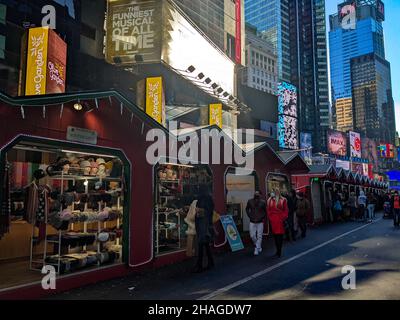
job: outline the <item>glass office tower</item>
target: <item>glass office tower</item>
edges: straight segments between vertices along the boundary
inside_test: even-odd
[[[290,58],[289,9],[289,0],[245,0],[245,16],[246,22],[256,27],[263,38],[270,42],[278,57],[278,76],[280,81],[290,82],[291,75]]]

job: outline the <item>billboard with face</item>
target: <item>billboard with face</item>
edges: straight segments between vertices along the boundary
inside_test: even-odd
[[[347,154],[347,137],[345,133],[343,132],[338,131],[334,130],[328,130],[328,134],[327,132],[328,138],[328,153],[335,154],[333,155],[346,156]]]
[[[350,139],[350,151],[351,157],[360,158],[361,158],[362,154],[361,147],[361,137],[359,133],[349,131]]]
[[[362,157],[363,159],[367,159],[372,166],[376,169],[378,168],[378,150],[376,142],[372,139],[368,138],[363,138],[362,141]]]
[[[298,143],[297,120],[297,91],[296,87],[286,82],[283,82],[278,84],[278,109],[279,117],[278,126],[279,144],[281,148],[294,149],[298,149]]]

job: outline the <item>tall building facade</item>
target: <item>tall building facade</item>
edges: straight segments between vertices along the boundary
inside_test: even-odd
[[[291,83],[297,87],[298,91],[298,108],[299,130],[302,132],[307,132],[312,134],[313,147],[313,152],[326,152],[326,147],[327,131],[330,126],[329,86],[328,81],[326,29],[325,0],[295,0],[290,2],[289,9],[290,25]]]
[[[290,55],[290,43],[289,20],[289,0],[245,0],[245,13],[246,21],[257,28],[263,38],[270,42],[276,52],[278,59],[278,75],[280,81],[290,82],[291,78]]]
[[[353,129],[353,107],[352,102],[353,102],[352,98],[340,98],[336,100],[336,129],[340,131],[345,132],[349,131]]]
[[[233,60],[238,63],[244,64],[245,56],[245,25],[244,0],[173,0],[191,20],[206,34],[209,39],[221,49]]]
[[[243,68],[242,75],[242,84],[271,94],[277,94],[278,74],[278,68],[277,57],[271,45],[257,34],[257,29],[250,25],[246,25],[246,68]]]
[[[351,59],[351,72],[353,103],[353,125],[355,130],[366,136],[382,143],[386,143],[395,144],[395,133],[396,135],[394,104],[392,93],[391,76],[390,63],[374,53],[369,54]]]
[[[382,22],[384,21],[384,15],[377,10],[378,2],[375,0],[359,0],[357,1],[346,1],[338,5],[338,12],[330,16],[330,30],[329,34],[330,56],[331,82],[332,102],[334,107],[333,110],[334,127],[338,126],[335,109],[336,109],[336,100],[344,98],[348,99],[352,97],[352,89],[350,63],[351,59],[363,55],[370,53],[374,53],[385,59],[384,39]],[[345,6],[351,6],[355,13],[355,19],[354,24],[350,27],[344,24],[343,15],[342,10],[346,13],[349,7]]]

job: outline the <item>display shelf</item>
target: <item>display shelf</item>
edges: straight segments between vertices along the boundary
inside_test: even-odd
[[[63,174],[65,175],[57,174],[59,175],[49,176],[48,177],[49,179],[56,180],[79,180],[77,181],[86,180],[97,180],[112,181],[116,181],[121,182],[122,180],[121,178],[105,176],[105,177],[96,176],[88,175],[87,176],[83,175],[77,175]]]

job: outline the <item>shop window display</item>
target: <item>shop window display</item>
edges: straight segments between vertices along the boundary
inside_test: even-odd
[[[31,282],[41,278],[40,271],[44,265],[52,265],[58,274],[69,274],[93,268],[122,262],[122,238],[124,199],[123,165],[119,158],[62,150],[44,145],[39,146],[21,143],[6,152],[6,173],[3,186],[0,244],[0,288]]]
[[[156,187],[155,226],[155,248],[156,254],[168,253],[179,250],[188,250],[187,246],[193,246],[187,240],[194,228],[194,221],[189,213],[199,193],[199,188],[202,184],[207,186],[211,195],[212,189],[212,176],[208,166],[189,166],[166,164],[157,166]]]
[[[279,189],[282,195],[288,195],[291,189],[291,187],[288,179],[286,175],[270,173],[267,177],[267,192],[270,193],[274,190]]]

